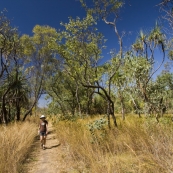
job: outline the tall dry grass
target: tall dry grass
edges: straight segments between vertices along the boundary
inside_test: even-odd
[[[110,130],[106,128],[103,130],[95,130],[94,135],[90,133],[86,125],[87,124],[92,122],[92,119],[80,120],[74,122],[66,121],[68,122],[62,121],[55,125],[58,137],[65,149],[68,154],[61,159],[66,159],[71,166],[74,171],[89,173],[157,173],[169,173],[173,172],[173,126],[171,121],[167,121],[167,119],[163,119],[158,125],[155,120],[149,119],[145,119],[134,118],[129,116],[123,123],[121,120],[118,121],[119,127]],[[69,154],[71,158],[66,158]]]
[[[22,123],[13,123],[7,126],[0,126],[0,173],[16,173],[20,172],[20,169],[22,165],[22,163],[28,153],[30,147],[33,142],[35,136],[36,136],[37,128],[36,124],[29,122],[26,122]]]

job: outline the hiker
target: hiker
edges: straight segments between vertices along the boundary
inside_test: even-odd
[[[44,149],[46,149],[45,144],[46,146],[46,137],[48,133],[48,121],[44,119],[46,119],[45,115],[41,115],[40,117],[40,121],[38,129],[38,132],[40,136],[41,147]]]

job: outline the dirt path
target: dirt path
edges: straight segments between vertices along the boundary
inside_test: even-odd
[[[39,136],[34,144],[33,149],[29,157],[24,165],[25,173],[48,173],[67,173],[72,171],[67,171],[67,166],[64,162],[63,164],[63,157],[65,157],[65,153],[63,153],[63,148],[59,141],[58,140],[52,125],[50,123],[49,128],[49,132],[47,138],[46,148],[45,150],[41,149],[40,145]]]

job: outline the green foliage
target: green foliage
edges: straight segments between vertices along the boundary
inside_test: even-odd
[[[88,123],[88,127],[90,131],[99,130],[104,130],[105,129],[105,125],[107,125],[107,120],[105,118],[101,118],[101,119],[96,120],[89,124]]]
[[[170,50],[168,54],[169,59],[172,60],[173,60],[173,50]]]
[[[80,0],[80,1],[82,5],[85,9],[87,8],[89,14],[96,15],[97,17],[101,17],[102,18],[108,17],[113,14],[116,14],[123,5],[124,4],[122,0],[93,0],[93,3],[91,7],[89,6],[87,6],[87,2],[83,1],[85,0]]]
[[[96,22],[92,16],[87,14],[87,18],[81,19],[77,16],[76,20],[70,18],[69,23],[63,24],[62,24],[65,28],[66,29],[63,33],[64,39],[65,37],[65,42],[64,46],[62,50],[62,55],[65,60],[66,60],[65,67],[65,68],[73,79],[76,80],[76,78],[80,79],[82,83],[83,82],[87,79],[89,79],[91,83],[98,80],[101,76],[97,73],[96,75],[95,73],[95,69],[98,68],[98,60],[102,57],[100,56],[102,47],[104,42],[102,34],[96,32],[96,27],[95,29]]]
[[[105,140],[107,132],[106,130],[108,123],[106,119],[105,118],[101,118],[97,120],[95,120],[92,122],[88,124],[87,125],[88,128],[90,132],[92,137],[91,142],[94,143],[96,142],[97,143],[101,144],[101,141],[104,140]]]

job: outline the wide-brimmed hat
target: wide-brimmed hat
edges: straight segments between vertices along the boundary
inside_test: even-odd
[[[46,118],[45,115],[41,115],[40,118],[40,119],[45,118]]]

